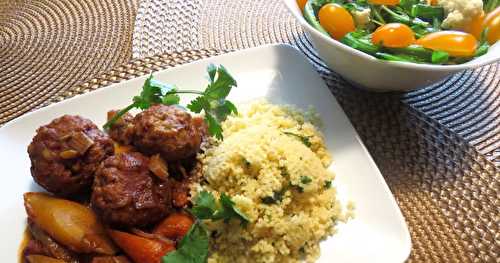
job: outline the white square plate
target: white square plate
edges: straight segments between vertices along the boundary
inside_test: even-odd
[[[351,200],[356,204],[355,219],[339,226],[339,233],[321,244],[321,257],[318,262],[404,262],[411,251],[411,242],[409,233],[403,217],[390,191],[378,169],[341,108],[322,80],[302,54],[289,46],[281,45],[271,45],[236,52],[195,62],[155,73],[155,78],[168,83],[177,84],[180,88],[204,90],[206,83],[206,66],[210,63],[223,64],[235,77],[239,85],[230,95],[231,100],[240,103],[263,97],[271,102],[279,104],[292,104],[304,109],[312,105],[320,115],[324,123],[324,133],[327,145],[334,159],[333,169],[337,175],[336,184],[342,201]],[[25,211],[23,205],[22,193],[40,189],[34,184],[30,174],[30,164],[26,149],[37,128],[64,114],[77,114],[92,120],[99,125],[103,125],[107,110],[124,107],[130,103],[132,97],[139,92],[146,77],[140,77],[64,101],[25,115],[7,124],[0,129],[0,159],[3,167],[2,176],[3,180],[0,207],[1,214],[0,221],[0,253],[3,262],[17,262],[18,249],[25,226]],[[183,104],[187,102],[188,98],[184,98]]]

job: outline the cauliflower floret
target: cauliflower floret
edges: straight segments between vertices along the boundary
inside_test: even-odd
[[[443,22],[442,27],[452,29],[463,30],[472,20],[472,19],[483,12],[483,0],[438,0],[437,3],[438,5],[443,7],[447,16]]]
[[[361,11],[356,11],[358,10],[353,11],[352,14],[357,26],[362,27],[363,27],[368,24],[371,20],[370,17],[371,11],[372,10],[368,8]]]

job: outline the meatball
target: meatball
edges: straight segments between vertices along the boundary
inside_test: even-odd
[[[93,188],[91,199],[91,205],[102,218],[105,221],[113,225],[123,227],[139,227],[156,223],[166,216],[171,211],[171,198],[170,187],[168,183],[162,182],[149,171],[149,159],[145,156],[136,152],[115,155],[108,158],[103,162],[96,173]]]
[[[133,121],[134,117],[129,113],[126,113],[118,119],[108,131],[109,136],[114,140],[119,143],[125,145],[129,145],[132,143],[134,130]],[[108,120],[109,120],[116,115],[118,111],[114,110],[108,112]]]
[[[193,156],[198,152],[204,133],[204,126],[200,122],[199,118],[192,118],[189,113],[175,106],[155,105],[136,115],[132,120],[130,115],[124,115],[110,130],[110,136],[121,143],[134,145],[140,152],[150,155],[159,154],[167,161],[176,161],[185,159]],[[112,117],[113,112],[109,113]]]
[[[28,153],[31,160],[31,174],[36,182],[48,191],[58,195],[67,196],[73,196],[90,191],[92,184],[95,171],[101,162],[109,156],[113,154],[113,142],[106,134],[99,130],[97,126],[90,121],[79,116],[74,116],[66,115],[52,121],[50,124],[40,127],[28,148]]]

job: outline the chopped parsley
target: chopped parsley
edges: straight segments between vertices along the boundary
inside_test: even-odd
[[[247,169],[250,168],[251,164],[251,162],[250,162],[244,157],[242,157],[243,162],[245,166]]]
[[[279,191],[274,191],[272,196],[267,196],[263,198],[261,198],[261,200],[264,204],[268,204],[268,205],[272,204],[276,204],[282,201],[284,195],[287,189],[285,188]]]
[[[305,146],[310,147],[312,146],[312,143],[310,141],[310,137],[304,136],[289,132],[282,132],[286,135],[288,135],[296,138],[300,140]]]
[[[286,167],[285,166],[281,166],[280,168],[279,166],[281,176],[286,177],[288,177],[290,175]]]
[[[331,188],[332,184],[332,181],[325,181],[324,187],[327,189]]]
[[[310,177],[306,176],[301,176],[300,179],[301,183],[304,184],[308,184],[312,182],[312,179]]]

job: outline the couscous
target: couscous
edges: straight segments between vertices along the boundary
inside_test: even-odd
[[[320,254],[319,241],[335,233],[337,223],[346,218],[336,197],[336,191],[332,184],[335,175],[325,168],[332,162],[319,131],[301,115],[287,107],[276,106],[265,102],[255,102],[240,111],[240,115],[230,117],[223,123],[224,141],[210,147],[199,158],[203,166],[202,172],[204,181],[193,189],[193,196],[204,189],[219,197],[222,192],[231,196],[236,205],[249,219],[249,224],[243,228],[236,219],[227,223],[209,221],[205,222],[211,234],[209,262],[298,262],[302,261],[313,262]]]

